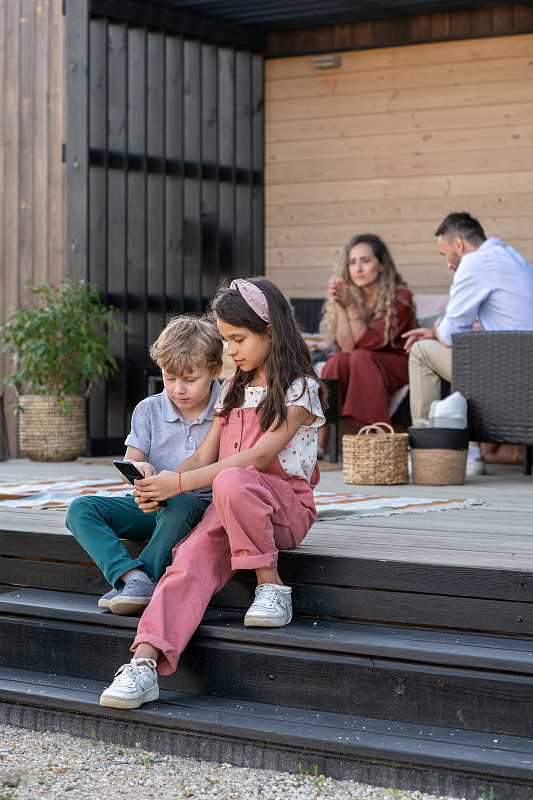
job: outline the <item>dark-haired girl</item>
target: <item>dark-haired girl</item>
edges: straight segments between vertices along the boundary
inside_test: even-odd
[[[155,501],[213,484],[213,500],[199,525],[173,550],[174,561],[158,584],[151,602],[142,617],[131,649],[135,654],[130,663],[120,668],[112,685],[101,695],[101,704],[118,708],[135,708],[160,696],[156,675],[174,672],[180,656],[195,631],[210,600],[240,568],[255,569],[257,580],[256,596],[244,619],[245,626],[278,627],[288,624],[292,617],[291,589],[283,584],[277,570],[278,548],[287,549],[298,546],[317,517],[312,494],[319,477],[317,462],[317,428],[324,423],[325,389],[318,380],[289,304],[277,287],[265,278],[233,281],[229,289],[220,290],[212,305],[218,327],[237,368],[234,375],[223,384],[216,407],[217,417],[195,454],[179,465],[179,472],[163,471],[155,476],[136,481],[134,493],[142,510],[151,511]]]
[[[408,382],[408,360],[401,334],[415,327],[416,321],[412,296],[397,270],[386,244],[376,234],[362,234],[352,238],[343,249],[337,273],[329,283],[330,297],[325,306],[320,329],[329,345],[338,347],[339,352],[327,359],[321,377],[338,379],[339,385],[339,414],[358,426],[380,421],[389,422],[389,396]],[[319,445],[320,456],[327,441],[327,428],[322,428]]]

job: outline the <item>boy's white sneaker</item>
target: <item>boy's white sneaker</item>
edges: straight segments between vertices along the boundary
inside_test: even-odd
[[[116,673],[114,681],[102,694],[100,698],[100,705],[122,709],[137,708],[144,703],[157,700],[159,696],[159,692],[156,663],[153,659],[140,659],[141,663],[132,657],[130,663],[122,665]]]
[[[245,615],[244,622],[245,626],[270,627],[281,627],[288,624],[292,618],[292,606],[291,593],[291,587],[268,583],[256,586],[255,599]]]

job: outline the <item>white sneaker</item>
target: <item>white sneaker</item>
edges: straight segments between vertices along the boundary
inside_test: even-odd
[[[159,692],[156,663],[153,659],[142,659],[142,664],[133,657],[130,663],[122,665],[116,673],[113,683],[101,695],[100,702],[102,706],[124,709],[137,708],[144,703],[157,700],[159,696]]]
[[[288,624],[292,618],[292,606],[291,593],[291,587],[268,583],[256,586],[255,599],[245,615],[244,626],[271,627],[281,627]]]
[[[472,476],[475,475],[486,475],[486,464],[485,460],[483,456],[479,457],[467,460],[466,469],[466,475]]]

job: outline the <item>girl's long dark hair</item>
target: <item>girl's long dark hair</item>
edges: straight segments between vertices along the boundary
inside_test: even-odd
[[[258,406],[260,428],[264,432],[274,425],[275,430],[287,420],[286,393],[294,380],[311,378],[317,381],[319,389],[319,397],[323,410],[327,405],[327,388],[317,377],[308,348],[303,339],[291,307],[281,291],[270,281],[262,276],[248,279],[265,294],[268,306],[271,328],[271,348],[266,360],[267,393]],[[267,324],[250,308],[237,289],[219,288],[211,306],[211,313],[226,324],[241,328],[246,328],[256,334],[268,337]],[[256,371],[246,372],[237,367],[220,415],[225,417],[232,409],[241,407],[244,401],[246,387],[254,378]]]

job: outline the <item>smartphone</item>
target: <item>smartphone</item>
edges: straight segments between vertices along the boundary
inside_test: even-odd
[[[113,462],[117,469],[133,484],[135,479],[141,479],[145,477],[135,466],[132,462],[126,461],[114,460]],[[155,501],[162,507],[167,505],[167,501],[163,500],[161,501]]]

